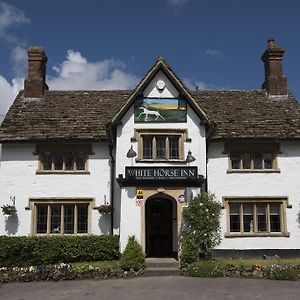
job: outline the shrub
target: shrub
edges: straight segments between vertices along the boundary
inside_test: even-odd
[[[124,251],[121,259],[120,266],[123,270],[128,271],[132,269],[136,271],[145,268],[145,258],[142,247],[141,246],[136,240],[134,236],[130,236],[128,240],[128,242]]]
[[[276,264],[269,266],[268,267],[265,271],[265,277],[269,279],[282,280],[290,280],[294,281],[300,278],[300,268],[299,266],[287,265],[274,265]]]
[[[181,262],[183,266],[197,260],[200,252],[206,259],[211,256],[211,252],[216,246],[220,244],[221,239],[220,226],[221,205],[216,201],[214,195],[207,193],[202,193],[193,198],[190,202],[188,207],[184,209],[183,213],[184,221],[184,225],[181,232]],[[188,257],[187,253],[191,253],[191,257]]]
[[[199,252],[198,250],[195,246],[188,234],[185,234],[181,236],[181,244],[180,259],[181,267],[184,268],[193,263],[197,261],[199,257]]]
[[[186,270],[185,271],[185,275],[195,277],[223,277],[224,275],[224,267],[220,264],[214,261],[210,260],[202,260],[204,261],[199,261],[188,266]]]
[[[37,237],[16,237],[0,236],[0,266],[24,266],[46,264],[51,264],[61,262],[67,263],[81,261],[91,261],[114,260],[119,258],[119,238],[116,236],[105,235],[99,236],[94,236],[59,236]]]

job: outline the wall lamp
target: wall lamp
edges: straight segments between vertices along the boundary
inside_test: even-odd
[[[131,147],[128,151],[126,156],[129,158],[133,158],[137,156],[137,153],[133,150],[133,146],[131,144]]]
[[[192,153],[189,149],[188,154],[186,158],[186,161],[188,164],[196,160],[196,159],[193,155],[192,157]]]

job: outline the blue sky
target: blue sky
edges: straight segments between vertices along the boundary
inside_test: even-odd
[[[202,89],[259,89],[264,79],[263,63],[259,60],[266,47],[267,38],[273,37],[278,44],[286,49],[283,67],[288,80],[288,85],[296,97],[300,100],[300,83],[299,79],[300,61],[300,42],[299,38],[300,24],[300,2],[295,0],[281,1],[277,0],[253,1],[231,0],[102,0],[53,0],[49,1],[19,0],[0,2],[0,114],[4,114],[22,85],[27,69],[27,48],[32,45],[43,46],[48,56],[47,72],[49,89],[132,89],[159,56],[163,56],[173,68],[179,77],[191,87],[196,85]]]

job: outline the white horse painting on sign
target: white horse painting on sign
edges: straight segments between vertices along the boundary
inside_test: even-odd
[[[142,106],[140,108],[142,111],[137,118],[137,120],[138,118],[139,120],[142,115],[145,115],[145,121],[148,121],[148,116],[150,115],[155,116],[155,120],[158,120],[156,119],[160,118],[165,121],[165,118],[158,112],[160,111],[149,110],[146,108]]]

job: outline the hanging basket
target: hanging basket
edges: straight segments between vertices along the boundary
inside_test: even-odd
[[[14,205],[10,205],[9,204],[1,206],[3,214],[6,215],[11,215],[9,216],[15,215],[17,214],[17,210],[15,206]]]
[[[102,215],[107,215],[111,214],[112,210],[113,212],[113,207],[112,209],[111,205],[101,205],[97,208],[99,212]]]

